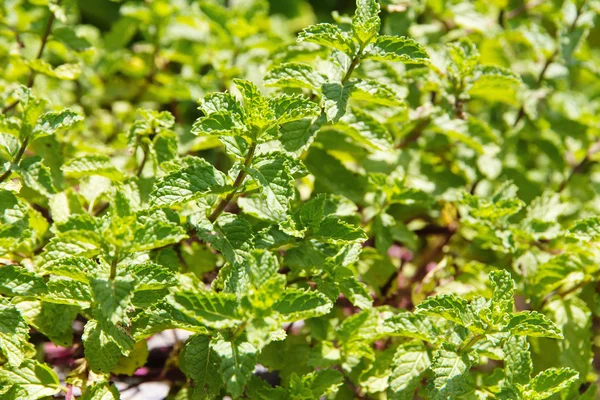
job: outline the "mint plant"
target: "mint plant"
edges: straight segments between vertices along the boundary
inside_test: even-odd
[[[351,16],[341,10],[322,16],[320,1],[287,0],[287,16],[271,12],[267,1],[34,1],[15,0],[0,4],[0,391],[1,399],[119,399],[158,381],[167,399],[523,399],[596,399],[600,222],[596,189],[599,147],[599,4],[596,0],[532,1],[427,1],[357,0]]]

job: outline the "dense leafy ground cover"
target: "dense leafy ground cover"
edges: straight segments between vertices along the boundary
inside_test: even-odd
[[[289,15],[270,13],[266,1],[162,0],[115,2],[6,0],[0,4],[0,397],[6,400],[56,397],[107,400],[120,398],[118,388],[150,381],[167,382],[172,399],[236,398],[265,399],[596,399],[600,258],[600,168],[600,30],[596,27],[600,3],[593,0],[414,0],[358,0],[350,15],[338,12],[322,24],[304,0],[272,2]],[[148,351],[147,340],[172,328],[193,333],[168,349]],[[103,5],[118,12],[108,24],[96,22]]]

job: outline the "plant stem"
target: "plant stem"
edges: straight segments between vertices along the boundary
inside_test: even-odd
[[[143,155],[142,161],[140,163],[136,172],[136,176],[140,178],[147,161],[147,153],[146,149],[142,147]]]
[[[25,152],[27,146],[29,142],[29,138],[25,138],[21,144],[21,145],[12,163],[13,164],[18,164],[23,156]],[[12,166],[1,176],[0,177],[0,183],[4,182],[11,175],[12,171]]]
[[[587,285],[593,282],[597,282],[600,277],[600,272],[596,272],[596,273],[567,289],[562,291],[559,289],[547,294],[542,300],[540,305],[538,309],[540,310],[544,308],[555,296],[557,296],[563,299],[569,295],[583,288]]]
[[[458,348],[456,352],[461,353],[465,352],[469,350],[477,343],[481,340],[485,338],[486,334],[476,334],[469,341],[463,342]]]
[[[341,83],[344,84],[350,79],[351,75],[360,62],[359,54],[352,60],[350,65],[346,73],[342,79]]]
[[[515,18],[524,13],[544,3],[545,0],[533,0],[535,1],[531,1],[524,4],[520,7],[512,10],[506,13],[506,19],[511,19]]]
[[[53,12],[50,12],[50,15],[42,39],[40,47],[37,54],[36,59],[37,60],[41,59],[44,50],[52,29],[52,26],[55,20],[55,16]],[[28,78],[27,87],[30,88],[33,86],[36,74],[34,70],[32,69]],[[18,101],[14,101],[14,102],[6,106],[2,109],[2,113],[5,113],[14,108],[18,103]],[[62,0],[57,1],[57,5],[61,5],[60,4]]]
[[[234,182],[232,191],[223,199],[219,202],[217,206],[209,216],[209,221],[214,222],[230,203],[237,192],[239,188],[242,184],[247,174],[246,168],[249,168],[252,162],[256,148],[256,143],[252,143],[249,149],[245,159],[243,168],[239,172]]]
[[[396,149],[402,149],[407,147],[411,144],[417,141],[421,136],[423,132],[431,122],[431,118],[424,118],[419,121],[415,126],[403,139],[403,140],[396,145]]]
[[[111,281],[115,279],[117,271],[117,266],[120,256],[120,248],[117,248],[115,254],[115,255],[111,263],[110,273],[109,278]]]
[[[231,337],[233,339],[237,338],[240,333],[244,330],[247,324],[247,321],[244,321],[232,332]]]
[[[600,140],[590,146],[583,159],[573,167],[565,179],[561,183],[557,191],[560,193],[565,189],[573,177],[575,175],[583,171],[588,163],[592,162],[591,157],[597,153],[600,149]]]
[[[363,49],[364,51],[364,46],[365,45],[361,44],[359,49],[356,54],[352,60],[350,65],[344,76],[341,81],[342,85],[344,85],[350,78],[352,74],[355,69],[359,64],[361,60]]]

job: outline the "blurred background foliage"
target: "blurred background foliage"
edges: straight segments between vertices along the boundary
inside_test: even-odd
[[[346,24],[355,4],[349,0],[192,1],[188,0],[157,1],[63,0],[56,9],[58,31],[51,36],[42,58],[52,67],[60,67],[58,74],[38,64],[34,86],[40,95],[51,94],[54,107],[77,105],[88,117],[87,132],[95,146],[115,140],[125,146],[124,135],[119,136],[136,117],[137,106],[171,111],[175,116],[183,152],[200,151],[220,146],[216,139],[191,137],[188,129],[199,114],[195,102],[207,92],[229,89],[233,77],[248,78],[259,83],[268,69],[284,61],[306,62],[326,55],[317,48],[310,54],[304,49],[289,47],[295,40],[296,33],[311,23],[329,21]],[[506,116],[515,111],[514,104],[524,102],[526,114],[533,116],[543,105],[551,103],[557,109],[536,123],[536,130],[528,123],[524,132],[506,143],[509,156],[522,158],[522,165],[553,163],[560,170],[567,168],[565,154],[589,148],[583,129],[590,123],[581,121],[594,113],[589,101],[597,102],[600,35],[596,2],[590,0],[587,12],[573,32],[563,34],[580,2],[557,0],[410,0],[383,0],[382,5],[382,33],[412,36],[434,52],[434,61],[445,57],[438,54],[445,44],[466,36],[478,47],[480,63],[510,68],[520,75],[528,90],[494,104],[490,109],[494,129],[505,130],[510,124]],[[30,75],[29,60],[35,59],[48,17],[50,0],[5,0],[0,7],[0,90],[5,101],[18,82],[27,83]],[[539,169],[516,170],[505,164],[504,175],[518,185],[522,199],[528,202],[543,192],[548,181],[558,182],[562,172]],[[422,104],[422,94],[428,90],[441,94],[440,84],[432,82],[424,88],[396,66],[396,88],[414,110]],[[544,82],[536,82],[546,60],[557,58],[554,54],[561,41],[566,41],[564,62],[549,62]],[[202,154],[221,168],[228,162],[218,151]],[[410,121],[396,120],[401,124],[391,128],[397,138],[410,130]],[[550,89],[559,89],[548,103],[535,103]],[[474,115],[484,105],[474,100],[469,104]],[[83,143],[79,132],[71,144]],[[539,157],[530,157],[533,150]],[[407,65],[406,71],[416,69]]]

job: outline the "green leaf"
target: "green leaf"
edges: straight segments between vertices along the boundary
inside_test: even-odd
[[[585,271],[586,267],[591,261],[589,257],[584,253],[564,253],[551,258],[547,261],[537,266],[536,270],[530,279],[531,290],[534,295],[541,295],[549,293],[560,288],[565,283],[569,282],[569,278],[576,276]]]
[[[288,399],[289,395],[289,391],[280,386],[274,388],[268,383],[264,380],[260,378],[255,375],[252,375],[247,385],[246,390],[246,395],[250,398],[258,400],[283,400]]]
[[[422,374],[429,368],[431,363],[427,349],[422,343],[416,342],[410,342],[399,346],[398,347],[393,358],[392,369],[389,379],[389,388],[392,394],[391,399],[412,399],[414,394],[415,389],[419,386]]]
[[[255,84],[247,80],[237,78],[232,80],[240,92],[244,101],[244,108],[246,115],[246,119],[249,125],[260,131],[264,130],[271,122],[274,117],[274,112],[266,98],[262,96],[260,91]]]
[[[406,37],[391,36],[385,35],[380,35],[372,45],[368,46],[365,52],[365,58],[367,58],[384,61],[391,61],[402,62],[408,64],[422,64],[428,62],[429,57],[425,49],[414,40]]]
[[[317,116],[320,112],[320,109],[317,104],[299,95],[279,95],[279,96],[269,99],[269,107],[272,109],[276,123],[281,124],[299,120],[304,118]]]
[[[546,337],[558,339],[562,339],[563,336],[559,328],[542,314],[534,311],[528,312],[524,312],[514,313],[510,318],[506,327],[502,330],[517,335],[537,337]]]
[[[175,274],[172,270],[153,262],[143,262],[143,263],[127,265],[119,274],[124,277],[129,277],[134,279],[135,282],[134,291],[149,290],[157,290],[171,286],[176,283]]]
[[[460,79],[464,79],[472,75],[479,62],[480,54],[475,44],[467,37],[463,37],[455,41],[447,44],[447,50],[452,62],[448,67],[450,73],[457,76]]]
[[[83,117],[69,109],[65,109],[58,112],[48,112],[44,114],[38,119],[37,124],[34,129],[35,136],[50,135],[64,129],[70,128],[79,122],[83,121]]]
[[[273,311],[279,313],[282,321],[295,321],[320,316],[328,313],[333,306],[327,297],[318,292],[293,289],[287,289],[281,296],[279,300],[273,305]]]
[[[218,391],[222,385],[221,379],[214,373],[219,367],[219,359],[216,353],[211,347],[211,337],[204,335],[194,335],[188,339],[180,354],[179,363],[180,368],[188,378],[194,380],[195,386],[195,391],[199,391],[205,396],[209,397],[217,395]]]
[[[17,386],[25,390],[27,400],[34,400],[48,397],[57,394],[61,389],[59,378],[51,368],[34,360],[26,360],[18,366],[12,366],[0,368],[0,384],[5,383]]]
[[[112,180],[122,180],[124,176],[111,162],[107,156],[99,155],[89,155],[72,159],[68,161],[63,165],[62,170],[66,177],[79,178],[87,176],[103,176]]]
[[[336,274],[335,279],[340,290],[349,301],[355,306],[364,309],[372,307],[373,301],[366,285],[359,281],[347,267],[338,267],[336,270]]]
[[[435,342],[439,339],[440,331],[433,319],[418,313],[402,312],[385,320],[382,329],[383,332],[394,335],[422,340],[430,342]]]
[[[293,216],[296,223],[295,229],[300,230],[309,229],[316,232],[319,228],[325,216],[324,211],[325,203],[327,198],[324,194],[319,194],[314,198],[304,203],[298,211]]]
[[[43,195],[49,198],[56,193],[56,190],[52,180],[51,171],[46,165],[44,165],[39,157],[31,157],[22,161],[19,166],[15,171],[19,173],[23,180],[25,185]]]
[[[176,310],[206,326],[218,329],[235,326],[242,322],[238,313],[238,303],[235,295],[227,293],[218,293],[206,291],[197,291],[195,292],[185,291],[175,292],[168,296],[168,301]]]
[[[350,171],[336,158],[326,151],[313,146],[310,150],[305,162],[306,166],[316,179],[316,186],[321,188],[321,192],[333,193],[344,196],[356,203],[360,203],[367,189],[368,182],[365,177]]]
[[[197,158],[193,158],[189,160],[190,165],[159,179],[155,184],[152,192],[150,195],[150,203],[154,206],[158,207],[173,206],[191,201],[199,198],[209,193],[221,193],[227,189],[225,175],[221,172],[216,170],[213,166],[202,159]]]
[[[72,28],[64,26],[66,27],[55,28],[52,32],[52,37],[57,40],[61,42],[72,49],[76,51],[82,51],[87,49],[91,47],[91,44],[84,38],[78,37]]]
[[[514,282],[509,272],[504,270],[497,271],[490,272],[490,279],[492,286],[493,293],[490,305],[490,310],[492,315],[492,319],[497,323],[506,319],[506,316],[512,314],[514,310]]]
[[[97,307],[94,311],[95,317],[99,319],[105,319],[114,324],[128,321],[126,312],[131,303],[131,299],[133,295],[134,287],[134,282],[131,278],[127,277],[113,280],[105,279],[92,279],[90,283],[94,301]]]
[[[387,128],[373,117],[357,108],[352,107],[350,112],[348,112],[340,119],[338,123],[332,126],[332,129],[338,130],[347,134],[353,139],[371,148],[379,150],[386,150],[392,148],[392,138]]]
[[[382,213],[377,215],[372,226],[375,237],[375,246],[380,253],[384,255],[387,255],[389,249],[395,241],[401,243],[412,250],[418,247],[418,237],[413,231],[409,230],[407,226],[393,218],[390,214]]]
[[[333,82],[329,82],[322,85],[322,105],[328,120],[334,123],[338,121],[345,115],[349,99],[353,89],[353,84],[351,83],[342,84]]]
[[[284,63],[273,68],[265,75],[264,82],[266,86],[289,88],[302,88],[317,91],[325,81],[325,78],[314,70],[313,67],[307,64],[297,63]]]
[[[521,81],[518,75],[507,69],[496,66],[480,66],[476,71],[473,84],[469,90],[469,95],[473,97],[481,98],[488,101],[496,101],[514,105],[518,104],[518,92],[521,85]]]
[[[15,265],[0,266],[0,294],[7,296],[36,296],[44,294],[47,289],[44,280],[26,269]]]
[[[20,244],[24,236],[32,234],[29,227],[29,210],[27,204],[9,191],[0,189],[0,255],[7,254],[15,250]]]
[[[244,111],[242,106],[231,93],[223,92],[208,93],[202,100],[199,107],[205,114],[210,115],[217,113],[228,113],[235,122],[242,125],[244,121]]]
[[[36,98],[32,93],[30,88],[23,85],[15,89],[15,96],[19,101],[23,109],[21,134],[25,134],[27,136],[32,133],[34,127],[39,117],[42,113],[48,103],[46,100]],[[44,64],[49,67],[47,63]]]
[[[58,278],[47,281],[48,293],[43,300],[58,304],[76,305],[82,308],[89,308],[92,302],[92,297],[89,285],[69,279]]]
[[[252,257],[247,258],[245,265],[250,284],[257,288],[259,288],[273,278],[278,276],[278,271],[280,267],[279,261],[276,255],[269,251],[264,251],[256,250],[252,253]]]
[[[235,115],[225,111],[220,111],[201,118],[196,121],[193,126],[191,132],[197,135],[234,136],[239,134],[244,130],[244,126],[235,116]]]
[[[593,400],[597,398],[598,391],[598,387],[596,384],[592,384],[586,389],[584,393],[582,393],[579,399],[580,400]]]
[[[433,376],[427,388],[432,400],[444,400],[452,398],[456,398],[472,390],[473,386],[468,374],[471,367],[472,363],[467,354],[460,354],[450,349],[446,349],[442,348],[436,352],[430,366]]]
[[[338,218],[333,216],[328,216],[322,221],[317,230],[313,233],[312,237],[323,241],[329,243],[337,244],[342,243],[350,243],[361,242],[367,239],[367,235],[361,228],[353,226],[344,222]]]
[[[162,131],[155,136],[149,151],[150,151],[155,161],[158,165],[162,165],[167,162],[176,160],[178,157],[178,137],[176,133],[171,131]]]
[[[81,65],[73,63],[60,65],[55,68],[52,65],[45,61],[40,59],[36,59],[28,63],[31,69],[36,72],[45,75],[49,77],[56,78],[62,80],[76,80],[81,73]]]
[[[320,24],[312,25],[299,32],[297,40],[300,42],[309,42],[318,44],[322,46],[333,48],[341,51],[352,57],[355,51],[355,47],[348,35],[335,25],[326,23],[322,23]]]
[[[527,384],[521,387],[523,398],[526,400],[540,400],[548,398],[554,394],[559,393],[568,389],[570,385],[577,381],[578,377],[579,377],[577,372],[569,368],[551,368],[541,372],[537,375]]]
[[[301,378],[294,374],[292,377],[290,384],[290,395],[294,397],[304,396],[309,393],[314,397],[311,398],[321,398],[331,393],[335,393],[336,389],[343,383],[343,375],[338,371],[330,369],[322,369],[324,370],[315,371],[301,377]]]
[[[129,247],[129,251],[133,252],[150,250],[164,247],[171,244],[178,243],[188,237],[185,229],[177,224],[170,221],[166,215],[155,212],[151,215],[139,214],[133,227],[134,233],[131,247]]]
[[[473,327],[473,324],[477,322],[474,315],[470,312],[467,301],[452,294],[438,295],[440,296],[429,297],[417,305],[416,312],[420,314],[440,317],[466,327]]]
[[[78,306],[72,305],[58,304],[42,301],[25,299],[21,299],[14,303],[27,323],[46,336],[55,344],[64,347],[68,347],[72,345],[73,332],[72,325],[80,310]]]
[[[18,310],[4,298],[0,297],[0,352],[7,361],[7,366],[17,367],[23,363],[28,356],[27,354],[30,346],[28,342],[29,336],[29,327]]]
[[[0,157],[7,161],[13,160],[18,152],[20,145],[19,140],[16,135],[18,135],[18,130],[14,135],[6,133],[0,133]],[[8,123],[0,116],[0,129],[7,131],[11,130],[10,125],[6,127],[2,125],[8,125]]]
[[[119,392],[116,386],[108,382],[101,382],[93,384],[87,386],[80,399],[81,400],[119,400],[120,396]]]
[[[294,180],[290,173],[288,165],[288,161],[285,156],[275,154],[255,161],[252,166],[248,170],[249,175],[259,183],[259,188],[266,201],[266,206],[269,210],[274,220],[280,220],[284,218],[289,207],[289,203],[294,199],[295,193]]]
[[[316,132],[325,121],[326,117],[325,114],[321,114],[313,125],[312,119],[303,119],[287,123],[281,125],[280,130],[280,135],[279,139],[285,151],[296,154],[307,149],[314,140]]]
[[[116,366],[112,369],[111,373],[118,375],[126,375],[131,376],[141,367],[145,365],[148,359],[149,352],[148,349],[147,341],[141,340],[134,345],[130,353],[126,356],[121,356]]]
[[[27,392],[22,388],[18,385],[13,385],[9,387],[4,386],[4,387],[0,389],[5,400],[18,400],[26,398],[27,394]]]
[[[357,0],[357,9],[352,22],[352,27],[355,37],[364,45],[375,39],[380,29],[380,20],[378,15],[380,10],[379,3],[375,0]]]
[[[110,372],[119,362],[121,355],[127,355],[133,348],[135,343],[133,339],[118,327],[107,322],[93,320],[89,320],[85,325],[84,332],[82,337],[86,358],[92,371],[106,373]]]
[[[565,299],[558,297],[551,301],[549,301],[545,307],[548,317],[561,329],[564,339],[555,342],[557,348],[552,348],[551,352],[558,352],[558,359],[561,366],[571,368],[578,372],[582,379],[590,373],[592,369],[594,353],[593,346],[593,331],[591,328],[593,321],[592,313],[585,301],[575,296]]]
[[[97,234],[87,231],[71,230],[51,238],[44,248],[43,252],[40,257],[44,264],[65,258],[75,256],[91,258],[99,254],[101,250],[100,247],[101,240]]]
[[[504,343],[502,348],[504,355],[504,370],[507,380],[514,384],[525,384],[530,382],[533,368],[530,351],[530,347],[526,337],[520,336],[510,336]]]
[[[250,376],[254,371],[256,363],[256,356],[257,350],[252,344],[247,342],[237,343],[220,340],[212,347],[220,359],[220,365],[219,369],[226,387],[233,398],[238,398],[242,395],[245,386]]]
[[[102,268],[102,265],[94,261],[84,257],[65,257],[44,264],[43,272],[57,276],[65,277],[87,284],[89,284],[91,277],[98,277],[102,274],[109,271]]]
[[[404,105],[403,101],[396,97],[396,95],[393,90],[384,84],[373,80],[353,79],[349,81],[349,85],[351,85],[351,97],[354,99],[392,107],[402,106]]]
[[[216,222],[212,224],[206,220],[202,221],[202,225],[197,226],[198,237],[211,245],[211,247],[221,252],[228,261],[235,265],[243,263],[252,249],[254,241],[254,235],[251,224],[237,215],[225,214],[220,216]]]
[[[568,235],[581,241],[598,241],[600,238],[600,217],[591,217],[589,218],[583,219],[575,222],[568,230]]]
[[[175,308],[171,305],[165,302],[160,302],[151,306],[132,319],[131,329],[132,335],[135,340],[140,340],[145,339],[157,333],[170,329],[182,329],[203,334],[208,334],[208,329],[194,318],[188,316]]]

